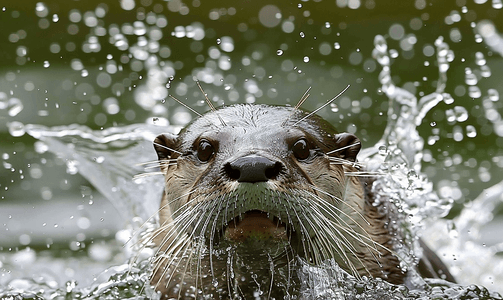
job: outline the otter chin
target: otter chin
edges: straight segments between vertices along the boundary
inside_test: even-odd
[[[412,268],[427,277],[442,277],[453,280],[447,269],[433,252],[426,248],[418,266],[401,267],[396,251],[401,232],[390,226],[397,217],[393,210],[382,208],[386,205],[381,198],[378,205],[373,199],[372,177],[353,176],[363,171],[356,158],[362,144],[354,134],[340,133],[330,124],[318,116],[295,108],[264,105],[239,104],[225,107],[210,112],[194,120],[177,135],[165,134],[156,137],[154,145],[164,177],[165,189],[159,211],[159,227],[150,238],[157,249],[153,262],[151,284],[163,295],[163,299],[242,298],[258,297],[282,299],[286,296],[296,296],[301,284],[295,273],[299,258],[316,267],[331,259],[351,275],[381,278],[391,283],[402,284]]]

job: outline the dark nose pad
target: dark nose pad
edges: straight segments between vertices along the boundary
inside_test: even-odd
[[[236,159],[235,161],[225,164],[224,169],[226,173],[230,178],[238,181],[239,182],[255,182],[268,181],[269,179],[273,179],[278,176],[281,170],[282,166],[281,162],[276,162],[262,156],[252,154]]]

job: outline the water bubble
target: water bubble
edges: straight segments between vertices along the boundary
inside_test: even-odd
[[[334,49],[338,50],[339,49],[341,48],[340,44],[337,42],[335,42],[334,45]]]
[[[55,23],[59,21],[59,16],[57,14],[53,14],[52,21]]]
[[[501,0],[492,0],[492,6],[494,9],[498,9],[498,10],[503,8],[503,4]]]
[[[216,40],[217,45],[220,45],[221,44],[221,40],[222,39],[218,38]]]
[[[276,53],[278,56],[284,55],[283,54],[283,50],[279,49],[278,49]]]
[[[301,38],[304,38],[305,37],[305,33],[301,31],[299,34]]]
[[[330,23],[329,22],[325,22],[325,28],[327,28],[327,29],[331,27]]]
[[[43,67],[46,68],[50,67],[50,65],[49,61],[44,61]]]
[[[310,60],[308,56],[304,56],[303,61],[306,63],[310,61],[308,60]]]

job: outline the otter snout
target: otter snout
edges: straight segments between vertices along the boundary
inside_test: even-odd
[[[284,165],[280,162],[271,160],[265,157],[255,154],[251,154],[238,158],[231,162],[226,163],[224,166],[224,171],[230,178],[239,182],[251,182],[249,183],[267,181],[271,179],[275,179],[280,173]]]

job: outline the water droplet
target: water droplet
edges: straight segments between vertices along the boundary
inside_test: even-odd
[[[455,118],[456,116],[456,121],[460,122],[464,122],[465,121],[468,119],[468,113],[465,107],[459,106],[455,106],[454,108]]]
[[[20,99],[16,98],[10,98],[7,103],[8,111],[8,115],[12,117],[17,116],[24,108],[24,106]]]
[[[48,9],[44,2],[39,2],[36,4],[35,11],[37,16],[43,18],[47,16],[48,14]]]
[[[379,154],[383,156],[387,155],[387,147],[383,145],[381,145],[380,147],[379,145],[378,152]]]
[[[468,93],[469,97],[474,98],[480,98],[481,96],[481,92],[479,88],[480,87],[474,86],[469,86],[468,91]]]
[[[449,105],[453,103],[454,103],[454,99],[450,94],[446,93],[442,94],[442,95],[444,103]]]
[[[477,134],[476,129],[473,125],[467,125],[466,128],[466,135],[467,137],[472,138],[476,137]]]
[[[16,121],[12,121],[14,122],[7,123],[8,129],[9,127],[9,132],[13,137],[17,137],[21,136],[25,134],[25,130],[24,125],[23,123]]]
[[[487,78],[491,76],[491,70],[489,66],[488,65],[484,65],[480,67],[481,72],[481,76],[485,78]]]
[[[499,92],[495,89],[488,89],[487,94],[488,92],[488,96],[491,101],[495,102],[499,100]]]
[[[484,56],[482,52],[476,52],[475,55],[475,61],[477,65],[481,66],[486,64],[486,61]]]
[[[465,68],[465,83],[472,86],[477,84],[478,82],[478,80],[476,76],[472,71],[470,68]]]
[[[454,111],[453,109],[449,109],[445,111],[445,115],[448,122],[450,123],[454,122],[456,118],[455,119]]]

